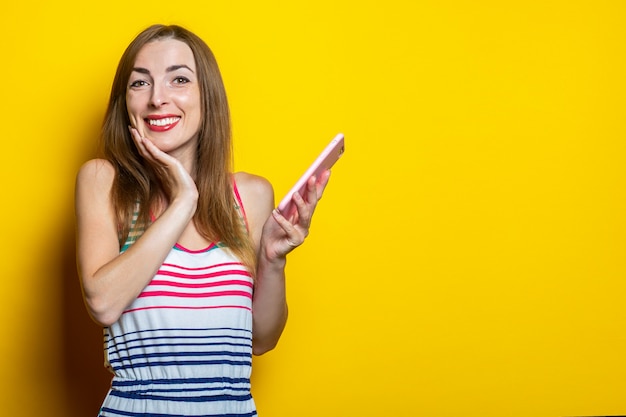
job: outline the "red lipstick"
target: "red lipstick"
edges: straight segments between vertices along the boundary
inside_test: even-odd
[[[147,127],[150,131],[157,132],[162,132],[170,130],[176,126],[180,120],[180,116],[169,114],[164,114],[162,115],[151,115],[143,119]]]

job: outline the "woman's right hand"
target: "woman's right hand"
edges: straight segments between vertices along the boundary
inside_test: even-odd
[[[187,170],[179,160],[162,151],[135,127],[128,126],[136,146],[141,156],[150,164],[160,181],[163,187],[170,204],[180,199],[192,201],[194,205],[194,212],[198,198],[198,191],[195,183]]]

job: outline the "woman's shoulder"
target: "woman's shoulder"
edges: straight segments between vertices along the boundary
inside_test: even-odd
[[[114,175],[115,170],[113,166],[110,161],[103,159],[97,158],[86,161],[80,168],[79,171],[79,176],[86,174],[111,176]]]
[[[236,172],[234,176],[235,183],[238,190],[241,194],[254,199],[259,198],[263,199],[266,198],[273,198],[273,188],[270,182],[265,178],[261,176],[245,172]]]
[[[239,172],[234,174],[234,178],[235,184],[245,211],[250,229],[255,241],[259,240],[262,227],[274,207],[274,195],[273,188],[270,182],[263,177],[245,172]]]
[[[77,188],[96,190],[106,189],[110,189],[115,176],[115,169],[109,161],[102,159],[93,159],[84,163],[80,168],[77,174],[76,183],[77,181]]]

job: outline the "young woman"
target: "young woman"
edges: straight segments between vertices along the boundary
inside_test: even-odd
[[[303,242],[308,233],[312,215],[330,174],[310,179],[304,196],[294,195],[297,214],[288,220],[275,210],[272,186],[263,178],[245,173],[232,173],[229,110],[219,68],[208,46],[197,36],[179,26],[154,25],[138,35],[123,54],[115,76],[102,133],[103,158],[89,161],[78,172],[76,188],[77,256],[85,303],[92,318],[104,328],[105,362],[115,376],[99,416],[253,416],[257,413],[250,392],[251,357],[268,351],[275,347],[286,323],[285,270],[286,255]]]

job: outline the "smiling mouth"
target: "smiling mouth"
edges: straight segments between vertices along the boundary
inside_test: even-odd
[[[181,119],[181,116],[174,116],[156,117],[152,116],[144,119],[148,129],[153,132],[164,132],[168,131],[176,126]]]
[[[164,127],[165,126],[174,124],[180,120],[180,117],[165,117],[167,118],[153,119],[146,119],[147,123],[152,126]]]

